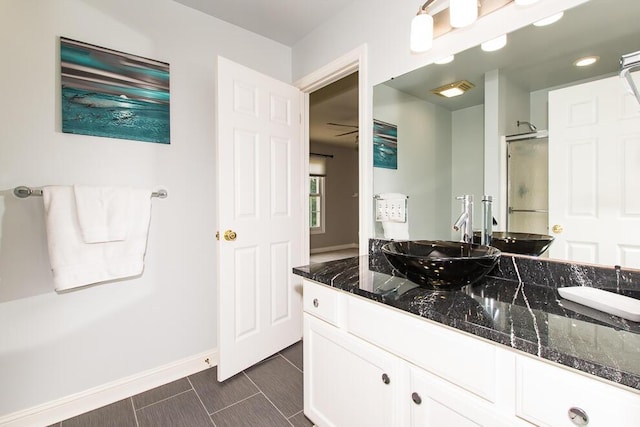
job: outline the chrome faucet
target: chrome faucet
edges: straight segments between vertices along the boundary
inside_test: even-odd
[[[461,232],[461,237],[460,241],[468,243],[473,243],[473,228],[472,224],[473,220],[473,195],[463,195],[455,198],[462,201],[462,212],[454,224],[453,229]]]
[[[484,195],[482,200],[483,208],[483,222],[481,234],[481,245],[491,245],[493,221],[494,223],[492,212],[492,196],[488,195]]]

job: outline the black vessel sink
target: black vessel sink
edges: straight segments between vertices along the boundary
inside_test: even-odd
[[[498,263],[501,252],[494,247],[450,241],[434,241],[422,240],[417,241],[391,242],[383,245],[381,249],[387,259],[396,269],[410,280],[421,286],[435,288],[460,287],[474,283],[486,275]]]
[[[513,232],[493,232],[490,245],[497,248],[503,252],[526,255],[538,256],[544,253],[549,247],[553,243],[554,237],[547,235]],[[481,237],[479,232],[474,232],[474,243],[481,243]]]

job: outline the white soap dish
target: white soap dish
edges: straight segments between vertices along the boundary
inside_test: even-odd
[[[584,286],[577,286],[573,287],[562,287],[557,289],[562,298],[608,313],[614,315],[636,322],[640,322],[640,300],[612,292],[606,291],[601,289]]]

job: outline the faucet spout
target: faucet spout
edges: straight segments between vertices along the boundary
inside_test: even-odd
[[[461,232],[461,237],[460,241],[468,243],[473,243],[473,195],[466,195],[455,198],[462,201],[462,211],[459,217],[453,225],[453,229]]]

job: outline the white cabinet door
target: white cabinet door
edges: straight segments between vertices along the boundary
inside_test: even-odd
[[[399,425],[396,400],[401,383],[400,360],[379,349],[351,336],[332,326],[305,313],[304,318],[304,414],[319,427],[332,426],[342,427],[361,426],[373,427],[377,426],[384,427]]]
[[[501,415],[494,406],[459,388],[454,385],[418,368],[412,368],[410,372],[410,390],[406,395],[405,402],[410,402],[411,407],[410,414],[412,427],[438,427],[442,426],[451,427],[475,427],[479,426],[494,427],[510,427],[527,424],[507,415]],[[474,363],[470,358],[469,363]],[[477,369],[483,369],[479,365]]]

